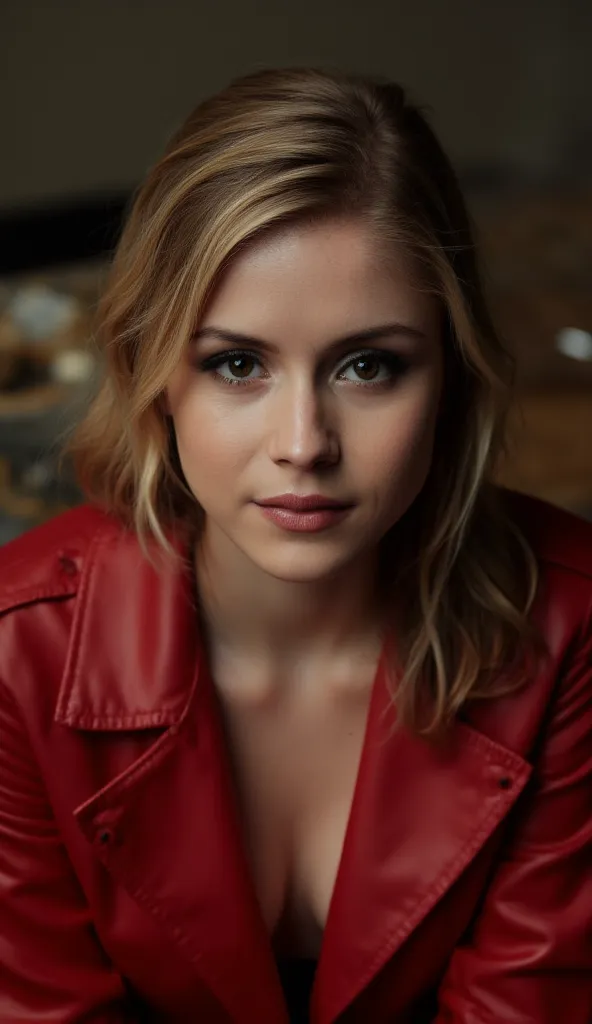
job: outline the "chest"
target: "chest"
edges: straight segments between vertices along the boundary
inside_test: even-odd
[[[331,699],[324,695],[285,693],[259,706],[222,698],[222,713],[245,850],[262,915],[278,954],[317,957],[339,866],[364,740],[369,698],[367,687]]]

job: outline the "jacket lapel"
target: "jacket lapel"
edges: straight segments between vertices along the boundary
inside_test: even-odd
[[[328,916],[313,999],[312,1024],[328,1024],[336,1019],[387,963],[464,870],[507,813],[530,777],[531,767],[524,759],[467,725],[457,721],[451,729],[445,746],[436,746],[394,727],[383,651],[369,710],[366,737],[340,864]]]
[[[167,727],[139,758],[75,810],[75,817],[99,859],[136,902],[149,913],[186,962],[195,979],[196,1001],[202,980],[237,1024],[252,1024],[253,1019],[288,1024],[281,989],[243,850],[219,715],[203,649],[197,637],[198,623],[190,576],[180,566],[156,569],[142,557],[133,538],[115,532],[99,541],[84,570],[71,635],[70,651],[54,719],[60,723],[82,730],[137,730]]]

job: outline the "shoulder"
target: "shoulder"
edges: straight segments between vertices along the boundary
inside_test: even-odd
[[[90,549],[102,538],[124,530],[123,526],[105,513],[90,505],[82,505],[60,515],[44,524],[29,531],[0,548],[0,613],[21,605],[74,593],[85,561]]]
[[[561,755],[575,744],[577,738],[585,735],[588,745],[592,726],[591,706],[592,686],[592,524],[580,517],[540,500],[503,489],[500,494],[509,518],[527,544],[537,563],[538,585],[531,612],[532,622],[543,647],[529,655],[527,671],[519,686],[511,685],[492,700],[472,703],[468,719],[481,731],[529,759],[533,758],[535,747],[547,757],[550,736],[561,735]]]
[[[579,701],[583,691],[589,703],[592,686],[592,524],[577,516],[536,499],[510,493],[508,497],[511,517],[534,554],[538,567],[538,588],[532,611],[533,617],[543,639],[547,654],[545,673],[549,680],[556,678],[560,683],[560,689],[574,696],[573,687],[577,690]],[[589,715],[586,720],[590,729]]]
[[[574,514],[558,508],[542,500],[514,492],[503,492],[511,518],[529,545],[542,571],[556,569],[564,570],[567,575],[592,585],[592,523]]]

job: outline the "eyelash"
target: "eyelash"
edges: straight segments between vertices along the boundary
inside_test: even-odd
[[[371,349],[358,352],[342,365],[339,372],[342,373],[357,362],[365,358],[373,358],[386,367],[389,373],[389,379],[378,381],[348,381],[357,387],[372,388],[387,387],[393,384],[395,378],[402,376],[408,367],[408,362],[399,354],[384,350]],[[199,371],[205,373],[215,373],[218,368],[233,359],[245,356],[259,364],[261,363],[257,354],[245,349],[234,349],[221,352],[207,358],[200,362],[198,366]],[[242,379],[230,379],[217,373],[218,378],[222,383],[231,387],[252,385],[256,381],[262,378]]]

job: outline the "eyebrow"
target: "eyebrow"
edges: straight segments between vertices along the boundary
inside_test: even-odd
[[[327,352],[333,352],[353,345],[382,340],[389,337],[404,336],[425,342],[427,338],[426,333],[418,328],[402,323],[394,322],[357,331],[332,341],[327,347]],[[192,341],[210,338],[216,340],[242,346],[252,346],[275,353],[279,352],[277,346],[262,339],[246,334],[217,327],[212,325],[196,330],[192,336]]]

